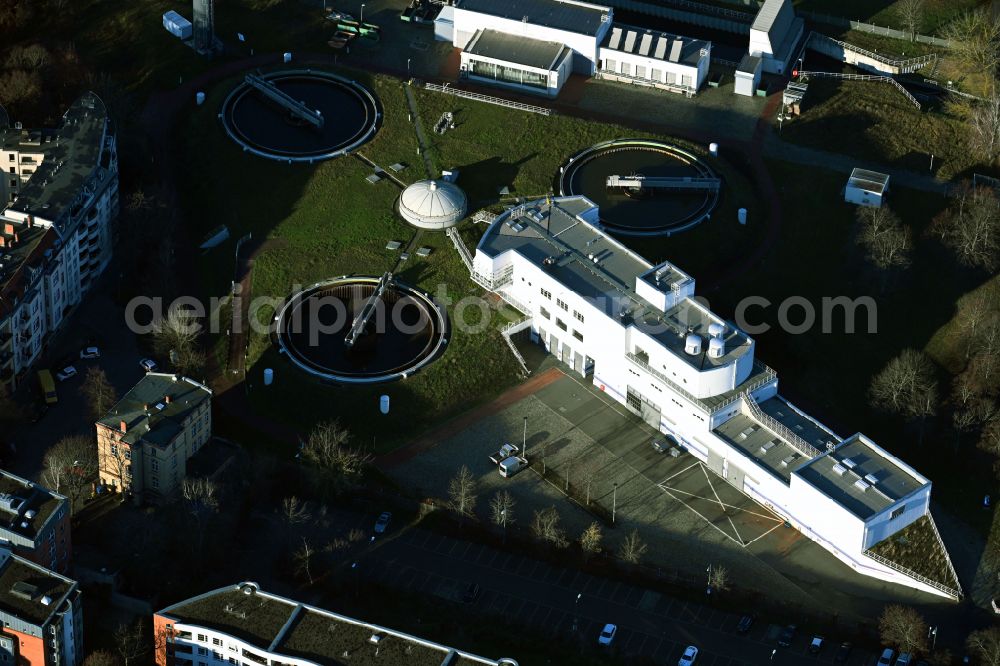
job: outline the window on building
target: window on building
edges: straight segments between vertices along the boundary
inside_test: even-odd
[[[548,319],[550,318],[550,314],[548,310],[544,307],[540,307],[539,310],[540,315],[545,318]]]
[[[580,341],[581,343],[583,340],[583,335],[578,331],[574,330],[572,333],[573,337]]]
[[[9,168],[9,172],[12,174],[16,174],[16,170],[15,166],[10,166]]]
[[[223,642],[220,638],[213,638],[212,641],[213,645],[220,646],[224,643]]]
[[[603,69],[612,72],[616,71],[617,61],[612,59],[605,59]]]
[[[653,68],[651,70],[650,78],[655,81],[662,82],[663,80],[663,71],[659,69]]]
[[[197,634],[197,640],[201,642],[207,642],[208,639],[206,634]]]
[[[646,66],[636,65],[636,77],[641,78],[646,78]]]
[[[578,311],[574,310],[573,313],[574,318],[581,322],[582,324],[584,321],[584,316]]]
[[[556,302],[559,308],[560,308],[565,311],[568,311],[568,307],[567,303],[560,299],[557,299]]]
[[[891,512],[890,516],[890,520],[896,519],[901,516],[904,512],[906,508],[904,504],[903,506],[898,507]]]
[[[116,444],[112,443],[111,445],[110,443],[110,455],[113,457],[117,457],[118,453]]]
[[[159,482],[158,477],[154,476],[151,479],[151,484],[153,488],[158,488],[159,486]]]
[[[643,363],[648,364],[649,360],[648,354],[640,347],[636,346],[634,349],[634,354],[637,358],[637,359]]]
[[[541,295],[547,299],[551,300],[552,296],[551,292],[543,288],[540,291]]]
[[[159,466],[158,462],[160,461],[154,459],[154,460],[151,461],[151,470],[155,472],[159,470]]]
[[[567,326],[561,319],[557,318],[556,323],[557,327],[564,331],[568,331]]]

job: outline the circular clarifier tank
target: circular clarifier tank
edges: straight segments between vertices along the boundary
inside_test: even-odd
[[[380,104],[374,94],[363,85],[328,72],[317,70],[288,70],[275,72],[250,74],[227,96],[219,116],[227,134],[247,151],[266,158],[289,162],[312,162],[331,158],[351,152],[371,139],[377,133],[381,120]]]
[[[613,233],[628,236],[646,236],[671,235],[691,228],[708,218],[718,203],[720,187],[696,190],[695,186],[717,178],[713,170],[694,154],[673,145],[657,141],[637,139],[619,139],[589,147],[571,158],[560,170],[558,188],[561,195],[584,195],[599,206],[601,224]],[[655,187],[617,186],[609,184],[614,176],[625,178],[625,183],[631,177],[680,181],[691,178],[686,187]]]
[[[398,210],[403,219],[417,228],[432,230],[445,230],[454,226],[465,217],[467,210],[467,196],[456,184],[442,180],[423,180],[412,184],[402,192],[398,201]]]
[[[444,352],[449,334],[447,313],[426,293],[393,280],[371,276],[347,276],[319,283],[293,295],[279,312],[277,319],[277,333],[280,346],[292,362],[303,370],[323,380],[346,384],[372,384],[405,378],[429,365]]]

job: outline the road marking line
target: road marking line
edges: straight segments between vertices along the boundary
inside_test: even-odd
[[[681,470],[666,478],[659,483],[665,483],[696,466],[700,465],[700,462],[697,461]]]
[[[702,471],[710,488],[715,496],[717,501],[722,509],[723,513],[726,517],[734,531],[742,546],[745,542],[728,513],[726,511],[725,507],[714,486],[704,466],[702,466]]]
[[[730,535],[710,521],[709,519],[696,510],[681,499],[674,495],[668,490],[661,487],[661,490],[679,502],[701,518],[706,524],[710,526],[728,539],[739,545],[743,546],[743,544],[735,539]]]
[[[759,536],[746,543],[746,547],[750,545],[756,541],[766,536],[783,525],[783,523],[779,523]]]

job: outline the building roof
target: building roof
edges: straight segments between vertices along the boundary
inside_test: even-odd
[[[854,168],[849,178],[848,186],[877,194],[882,194],[887,190],[890,177],[889,175],[859,168]]]
[[[44,159],[30,179],[20,189],[17,199],[8,208],[56,222],[75,201],[84,185],[101,165],[108,118],[105,105],[95,93],[87,92],[77,99],[64,114],[61,126],[54,130],[18,130],[10,128],[0,133],[0,143],[4,150],[11,149],[44,153]]]
[[[233,636],[272,654],[307,660],[315,664],[333,665],[367,663],[375,656],[376,644],[371,638],[377,636],[378,660],[388,663],[416,666],[440,666],[451,652],[458,658],[449,663],[498,665],[498,661],[485,658],[379,626],[294,601],[263,591],[254,583],[241,583],[212,591],[166,608],[156,614],[173,620],[177,624],[198,626]]]
[[[652,284],[645,278],[660,271],[583,217],[597,219],[597,206],[584,196],[573,196],[525,204],[498,217],[482,237],[476,250],[492,258],[511,250],[540,267],[566,288],[625,326],[633,326],[688,363],[700,369],[726,365],[747,353],[752,348],[753,342],[734,325],[727,323],[692,298],[684,298],[664,311],[639,295],[636,290],[637,278]],[[724,324],[725,354],[719,358],[709,357],[707,342],[700,353],[692,356],[684,351],[686,337],[690,332],[709,340],[708,328],[713,324]],[[688,288],[694,281],[677,268],[665,263],[663,267],[669,278],[654,285],[657,291],[673,292],[674,287]]]
[[[43,627],[60,610],[63,603],[76,588],[76,582],[12,554],[8,551],[0,551],[0,621],[5,627],[19,624],[16,620],[37,627]]]
[[[495,16],[519,22],[525,22],[564,31],[597,36],[603,23],[609,20],[612,11],[609,7],[568,0],[456,0],[455,7],[460,9]]]
[[[126,424],[126,432],[121,439],[132,445],[145,442],[161,447],[167,446],[183,429],[183,421],[213,395],[211,389],[191,379],[178,375],[162,373],[147,373],[98,423],[118,431],[123,420]]]
[[[762,57],[748,53],[742,57],[736,71],[739,73],[750,73],[755,74],[760,71],[763,62]]]
[[[915,491],[929,484],[927,479],[862,435],[857,434],[845,440],[833,450],[819,457],[796,471],[796,475],[862,519],[867,519]]]
[[[501,32],[490,29],[479,29],[464,49],[469,54],[549,71],[556,70],[563,57],[572,51],[560,42],[539,40]]]
[[[619,52],[639,55],[664,62],[681,63],[696,66],[701,59],[702,49],[711,49],[711,42],[633,26],[615,23],[605,38],[601,47]]]
[[[68,501],[66,497],[6,471],[0,469],[0,539],[10,540],[10,534],[17,535],[26,539],[33,540],[60,506],[65,505]]]
[[[420,228],[440,229],[453,226],[465,217],[467,208],[467,196],[456,184],[442,180],[423,180],[412,184],[403,191],[399,200],[399,212],[406,221]]]
[[[771,33],[772,29],[785,30],[791,22],[794,17],[794,11],[790,0],[765,0],[754,19],[751,29],[763,32]]]

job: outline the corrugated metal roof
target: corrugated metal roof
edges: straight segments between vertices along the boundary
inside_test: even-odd
[[[470,54],[539,69],[551,70],[556,66],[563,52],[567,48],[563,43],[538,40],[512,35],[489,29],[479,30],[464,50]]]
[[[455,3],[457,8],[504,18],[571,32],[596,36],[605,20],[611,15],[611,8],[603,6],[580,4],[558,0],[459,0]]]
[[[700,59],[702,49],[708,49],[712,46],[710,42],[628,25],[615,24],[606,37],[602,47],[615,51],[640,55],[662,61],[681,62],[691,65],[696,65]],[[665,57],[669,48],[669,58]]]

